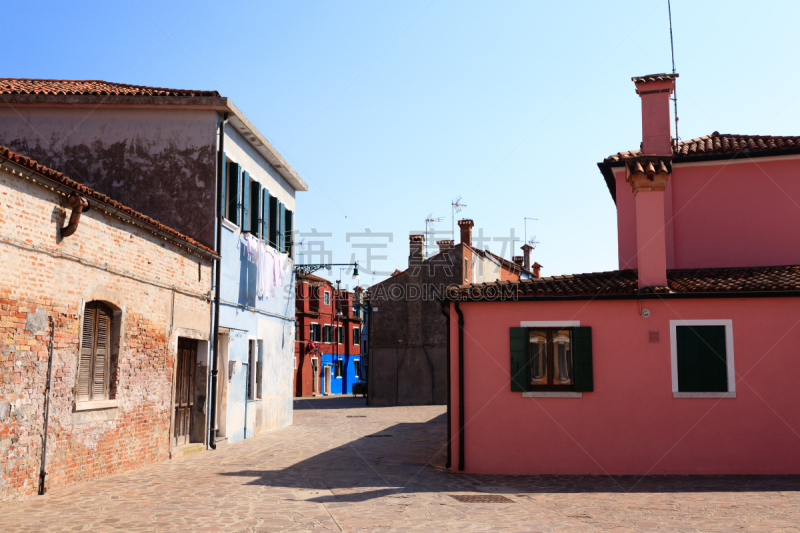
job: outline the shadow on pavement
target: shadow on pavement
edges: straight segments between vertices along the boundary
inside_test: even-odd
[[[350,395],[344,396],[336,395],[338,396],[325,396],[301,398],[295,398],[293,402],[293,407],[295,410],[320,409],[351,409],[361,407],[366,407],[366,398],[362,397],[355,397]]]

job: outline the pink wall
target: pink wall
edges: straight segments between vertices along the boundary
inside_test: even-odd
[[[800,328],[796,324],[799,298],[729,299],[460,303],[465,321],[465,472],[547,474],[709,474],[800,473],[800,411],[798,404],[800,365],[796,347],[800,344]],[[583,398],[522,398],[521,393],[510,391],[509,328],[525,320],[577,320],[593,329],[594,392],[583,393]],[[672,393],[670,357],[669,320],[732,319],[737,398],[675,399]],[[458,466],[458,342],[457,314],[451,310],[451,373],[453,471]],[[648,343],[649,330],[660,331],[660,343]],[[642,307],[652,310],[647,320],[639,314]]]
[[[666,241],[667,268],[695,268],[781,265],[800,264],[800,218],[800,159],[785,158],[755,159],[744,162],[719,161],[701,166],[675,164],[665,196],[667,228]],[[619,268],[636,268],[636,229],[634,197],[622,171],[616,174],[617,191]],[[668,227],[671,218],[673,227]]]

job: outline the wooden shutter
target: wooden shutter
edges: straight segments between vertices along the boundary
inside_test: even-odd
[[[530,359],[528,349],[528,329],[521,327],[512,327],[510,330],[510,353],[511,363],[510,367],[511,381],[511,391],[522,392],[530,390]]]
[[[269,242],[269,215],[270,211],[269,204],[269,193],[267,189],[263,188],[261,192],[261,237],[265,242]]]
[[[293,211],[286,209],[285,212],[285,225],[284,229],[285,241],[285,250],[291,258],[293,255]]]
[[[252,231],[251,217],[250,216],[251,211],[250,207],[251,191],[251,185],[249,173],[245,170],[242,174],[243,197],[242,204],[242,222],[241,226],[243,231],[248,232]]]
[[[108,399],[108,367],[110,351],[111,317],[107,311],[101,307],[98,307],[97,316],[97,328],[95,349],[93,379],[92,382],[92,400],[97,400]]]
[[[238,226],[240,224],[239,207],[240,185],[240,166],[232,161],[229,166],[229,174],[227,179],[229,184],[228,207],[228,219]]]
[[[285,252],[285,205],[279,201],[278,228],[278,251]]]
[[[222,158],[223,163],[221,166],[221,174],[219,178],[221,182],[221,200],[220,207],[221,211],[218,215],[222,217],[227,217],[227,197],[228,193],[227,189],[228,185],[226,179],[226,167],[227,167],[225,154],[223,151]]]
[[[260,218],[261,214],[260,204],[261,198],[261,185],[258,181],[254,180],[250,180],[250,200],[249,204],[250,210],[249,225],[248,230],[256,236],[260,236],[261,220]]]
[[[278,249],[278,216],[279,212],[278,207],[278,201],[276,197],[270,196],[269,199],[269,244],[274,248]]]
[[[725,326],[677,326],[676,331],[678,374],[678,392],[728,392]]]
[[[78,373],[78,401],[89,401],[91,397],[91,389],[93,358],[94,339],[96,312],[96,304],[90,303],[85,306],[83,321],[82,339],[80,353]]]
[[[573,334],[573,346],[572,350],[573,368],[573,390],[577,392],[593,392],[593,386],[592,339],[591,327],[576,327],[572,328]]]

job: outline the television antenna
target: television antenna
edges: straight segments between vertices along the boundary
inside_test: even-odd
[[[434,217],[432,212],[426,217],[425,224],[425,255],[427,258],[427,254],[429,245],[429,236],[434,234],[435,225],[443,221],[445,219],[442,217]]]
[[[462,198],[463,197],[459,196],[451,202],[451,230],[454,242],[455,242],[455,232],[454,228],[455,224],[455,214],[459,212],[468,205],[460,203]]]
[[[525,243],[529,245],[535,249],[537,244],[539,243],[536,239],[535,235],[528,241],[527,234],[527,225],[528,221],[538,221],[537,218],[528,217],[524,217],[524,223]]]
[[[673,96],[671,99],[674,104],[675,126],[675,150],[677,154],[679,144],[678,125],[678,121],[679,119],[677,109],[677,83],[673,90]],[[671,5],[670,0],[668,0],[668,10],[670,34],[670,41],[672,65],[672,73],[676,75],[673,35],[671,13]]]

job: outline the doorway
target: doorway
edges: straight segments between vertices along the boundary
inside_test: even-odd
[[[173,437],[175,446],[186,444],[190,442],[192,425],[192,413],[194,405],[194,390],[195,370],[197,362],[198,341],[193,339],[179,338],[178,342],[175,391],[173,403],[174,411],[174,430]]]
[[[318,358],[314,357],[311,360],[311,366],[312,388],[312,394],[315,395],[319,394],[319,377]]]
[[[331,365],[324,365],[324,395],[331,395]]]

